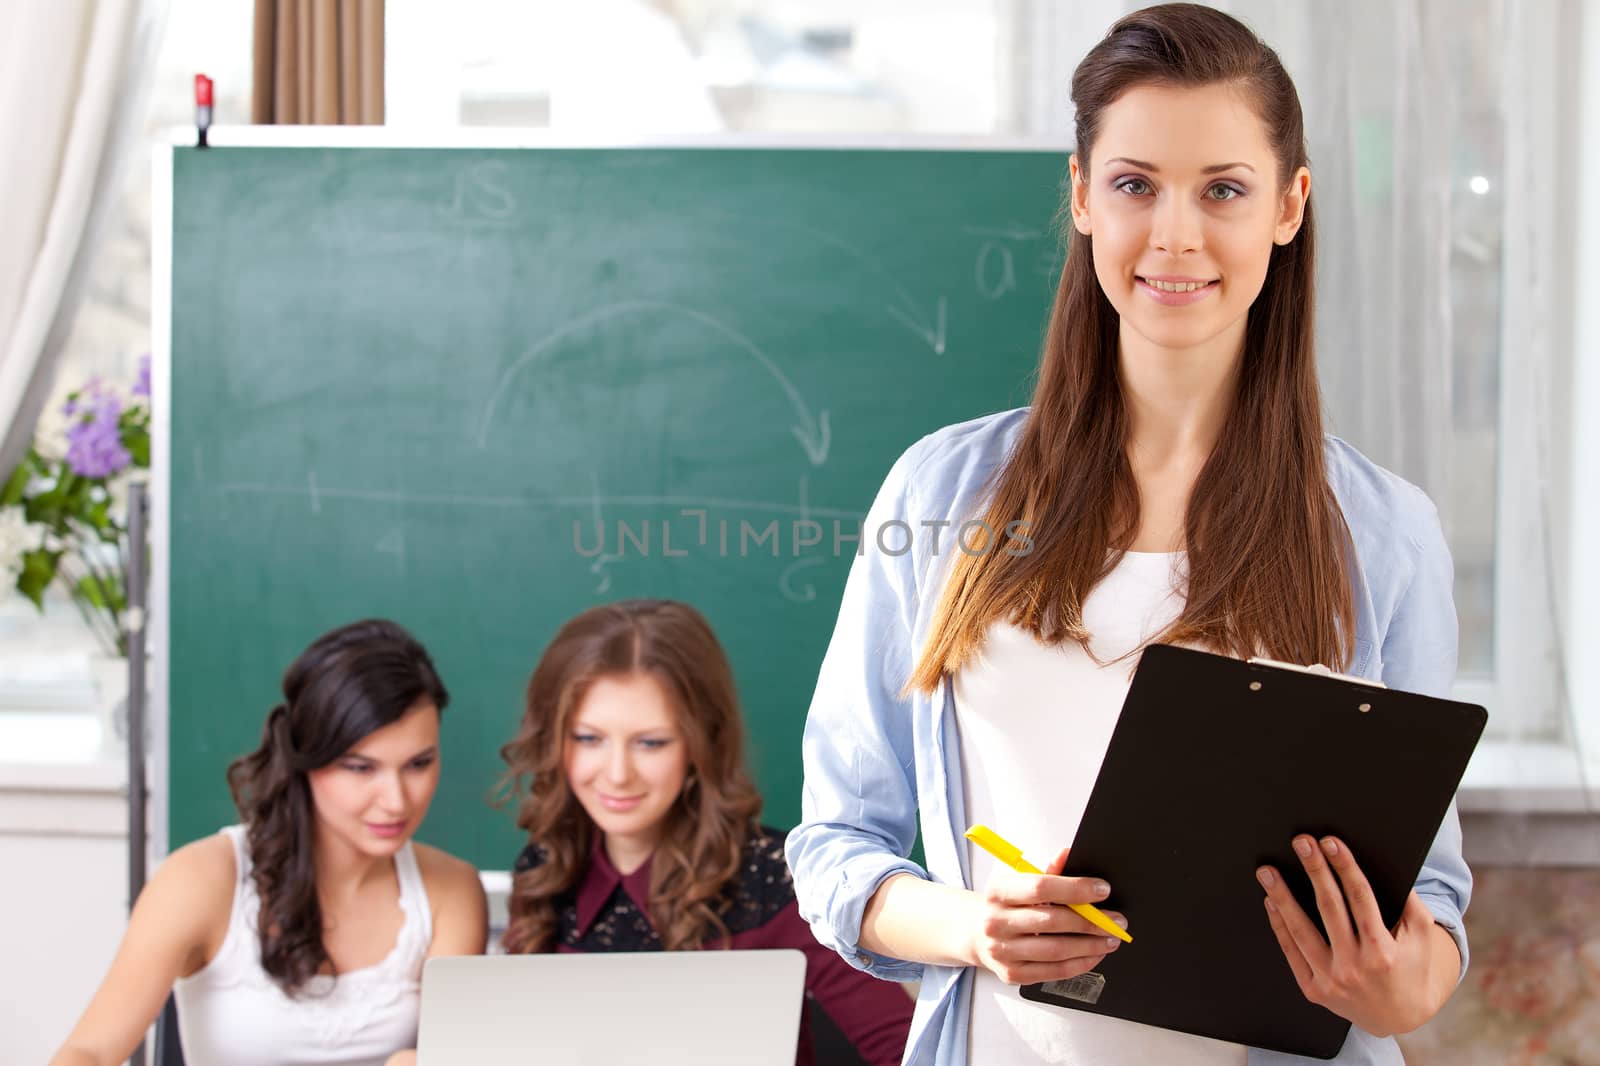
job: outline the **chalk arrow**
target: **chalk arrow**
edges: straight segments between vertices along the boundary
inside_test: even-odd
[[[566,337],[618,317],[647,314],[686,317],[723,336],[763,368],[788,399],[797,421],[790,429],[814,467],[822,465],[827,459],[831,438],[827,410],[814,416],[799,391],[767,353],[748,337],[714,316],[697,309],[660,301],[630,301],[604,306],[564,325],[531,346],[502,375],[479,420],[478,445],[486,448],[489,431],[502,395],[525,367]]]
[[[937,304],[936,324],[929,324],[907,295],[902,301],[909,310],[893,305],[886,305],[889,313],[923,339],[936,354],[944,355],[946,348],[947,298],[940,297]]]
[[[820,466],[827,460],[831,439],[831,431],[829,423],[829,411],[822,410],[815,421],[811,420],[808,413],[802,417],[803,424],[791,427],[791,432],[801,444],[813,466]]]

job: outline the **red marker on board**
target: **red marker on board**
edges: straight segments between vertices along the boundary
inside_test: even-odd
[[[195,74],[195,94],[197,137],[197,147],[207,148],[207,132],[211,123],[213,99],[213,81],[203,74]]]

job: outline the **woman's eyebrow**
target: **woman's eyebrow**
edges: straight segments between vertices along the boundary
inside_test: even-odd
[[[1210,174],[1217,173],[1236,168],[1242,168],[1254,172],[1254,168],[1250,164],[1242,162],[1229,162],[1231,163],[1215,164],[1203,168],[1201,173]],[[1150,163],[1125,157],[1116,157],[1107,162],[1114,163],[1121,162],[1129,164],[1139,169],[1147,170],[1153,173],[1160,173],[1159,168]]]

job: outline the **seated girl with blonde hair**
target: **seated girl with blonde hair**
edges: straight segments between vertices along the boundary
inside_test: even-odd
[[[530,839],[516,863],[504,946],[511,953],[774,948],[800,948],[807,956],[806,990],[870,1064],[900,1063],[913,1006],[901,987],[861,974],[819,944],[799,914],[783,851],[783,834],[758,823],[761,799],[745,769],[744,734],[731,668],[708,622],[692,607],[668,600],[632,600],[591,609],[566,622],[545,651],[530,680],[521,730],[502,751],[519,798],[518,823]],[[802,1025],[798,1062],[813,1060],[809,1031]]]

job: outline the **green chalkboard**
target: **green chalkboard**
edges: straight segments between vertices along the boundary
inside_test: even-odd
[[[934,428],[1026,402],[1062,250],[1053,225],[1066,156],[1041,150],[175,148],[173,153],[169,627],[170,843],[176,847],[231,820],[224,765],[254,743],[284,667],[317,633],[360,616],[388,616],[411,628],[432,651],[454,699],[444,719],[444,780],[422,837],[487,868],[506,868],[518,844],[509,813],[488,806],[529,671],[560,622],[592,604],[628,596],[681,597],[705,611],[731,655],[749,725],[751,756],[770,824],[792,826],[800,806],[799,737],[854,548],[853,535],[887,469],[904,448]]]

